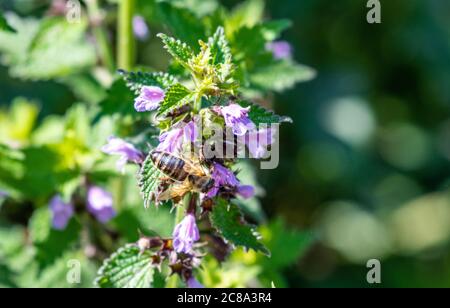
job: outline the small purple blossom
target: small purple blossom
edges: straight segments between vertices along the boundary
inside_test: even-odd
[[[237,194],[244,198],[250,198],[254,196],[254,188],[249,185],[241,185],[241,184],[233,172],[220,164],[214,162],[213,171],[211,176],[214,181],[214,185],[207,193],[207,197],[211,198],[217,195],[221,187],[226,186],[230,187],[235,189]]]
[[[106,223],[117,215],[113,207],[113,200],[112,195],[108,192],[99,187],[95,186],[91,186],[88,190],[87,197],[87,208],[90,213],[95,216],[96,219],[102,223]]]
[[[267,149],[269,145],[273,144],[274,140],[275,130],[271,128],[262,128],[262,129],[249,132],[245,135],[245,143],[252,157],[256,159],[264,158],[267,152]]]
[[[244,108],[237,104],[231,104],[220,108],[220,112],[224,118],[227,126],[232,128],[234,134],[238,136],[243,136],[248,131],[254,130],[256,127],[254,123],[249,119],[248,114],[250,107]]]
[[[185,217],[175,228],[173,234],[173,244],[175,251],[179,252],[188,253],[192,250],[193,243],[200,239],[199,232],[194,214],[188,213]]]
[[[9,195],[7,192],[0,190],[0,198],[7,198]]]
[[[292,56],[292,47],[289,42],[283,41],[273,41],[275,42],[270,42],[266,44],[266,50],[272,52],[274,58],[278,60],[291,58]]]
[[[147,24],[145,20],[142,16],[138,15],[137,15],[133,17],[133,30],[135,37],[139,40],[144,41],[148,39],[150,35],[150,32]]]
[[[186,142],[196,142],[198,135],[198,129],[193,119],[192,121],[175,126],[172,130],[166,132],[160,135],[159,139],[160,143],[157,148],[157,150],[166,152],[171,153],[175,153],[181,149],[182,145]]]
[[[59,230],[64,230],[67,226],[74,213],[73,205],[69,203],[65,203],[60,196],[56,196],[51,199],[49,204],[49,208],[51,212],[52,216],[52,225],[54,229]]]
[[[159,87],[153,86],[142,86],[140,94],[135,100],[134,107],[136,111],[141,112],[152,111],[157,109],[162,101],[164,100],[165,94],[164,90]]]
[[[197,281],[194,277],[190,277],[187,281],[186,283],[188,288],[205,288],[201,283]]]
[[[112,155],[120,155],[119,161],[118,159],[117,164],[117,169],[123,172],[126,164],[129,161],[138,164],[142,163],[144,159],[143,153],[135,148],[132,144],[126,142],[122,139],[112,136],[108,138],[108,143],[102,147],[102,151],[107,154]]]
[[[241,185],[237,187],[236,193],[242,197],[246,199],[253,197],[255,194],[255,189],[253,186],[249,185]]]

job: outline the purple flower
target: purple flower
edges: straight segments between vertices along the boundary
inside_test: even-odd
[[[275,42],[270,42],[266,44],[266,50],[272,52],[274,58],[279,60],[284,59],[291,58],[292,56],[292,47],[288,42],[284,41],[273,41]]]
[[[187,282],[187,287],[190,288],[205,288],[204,286],[193,277],[191,277],[187,280],[186,284]]]
[[[262,158],[266,155],[268,146],[273,143],[274,139],[275,130],[271,128],[265,128],[249,132],[245,136],[245,143],[252,157],[257,159]]]
[[[220,112],[224,118],[227,126],[232,128],[234,134],[238,136],[243,136],[248,131],[254,130],[256,127],[254,123],[249,119],[248,114],[250,107],[244,108],[237,104],[231,104],[220,108]]]
[[[175,228],[173,234],[173,244],[175,251],[179,252],[188,253],[192,250],[193,243],[200,239],[199,232],[194,214],[188,213],[185,217]]]
[[[169,131],[164,133],[160,135],[159,139],[160,143],[157,147],[157,150],[170,153],[175,153],[181,149],[182,145],[186,142],[196,142],[198,135],[198,130],[197,126],[193,120],[188,123],[182,123],[176,126]]]
[[[142,41],[143,41],[147,40],[150,34],[150,32],[147,24],[145,20],[142,16],[138,15],[137,15],[133,17],[133,31],[136,38]]]
[[[102,223],[106,223],[117,215],[113,207],[113,200],[112,195],[108,192],[99,187],[95,186],[91,186],[88,190],[87,197],[87,208],[90,213],[96,217],[96,219]]]
[[[134,107],[136,111],[141,112],[151,111],[156,110],[164,99],[165,95],[164,90],[159,87],[153,86],[142,86],[140,94],[135,100]]]
[[[112,136],[108,138],[108,143],[102,147],[102,151],[107,154],[112,155],[121,155],[117,163],[117,168],[123,172],[126,164],[128,161],[133,162],[138,164],[143,163],[144,157],[143,153],[138,150],[131,144],[126,142],[122,139]]]
[[[7,192],[0,190],[0,198],[7,198],[9,195]]]
[[[52,225],[54,229],[59,230],[63,230],[67,227],[68,223],[74,214],[73,205],[69,203],[65,203],[59,196],[54,196],[51,200],[49,204],[49,208],[51,212],[52,216]]]
[[[254,196],[254,188],[249,185],[241,185],[241,184],[233,172],[220,164],[214,163],[212,175],[211,176],[214,181],[214,185],[207,193],[207,197],[211,198],[217,195],[221,187],[226,186],[235,189],[236,193],[245,198],[250,198]]]
[[[238,194],[242,197],[246,199],[253,197],[255,194],[255,190],[253,186],[249,185],[241,185],[237,187],[236,193]]]

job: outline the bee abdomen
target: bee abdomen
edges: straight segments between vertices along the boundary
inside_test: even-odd
[[[151,154],[151,158],[155,166],[162,172],[166,175],[173,179],[181,182],[185,180],[188,174],[184,169],[185,163],[183,160],[168,153],[163,152],[159,151],[153,151]]]

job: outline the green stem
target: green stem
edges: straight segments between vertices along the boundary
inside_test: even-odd
[[[104,65],[112,72],[115,70],[115,66],[112,51],[110,47],[111,45],[107,37],[106,30],[103,24],[102,19],[102,13],[99,7],[98,0],[86,0],[88,14],[90,19],[93,24],[93,33],[97,42],[99,55]]]
[[[119,3],[118,30],[118,42],[117,51],[118,63],[118,67],[125,70],[130,70],[134,67],[135,53],[135,39],[133,34],[132,21],[134,13],[135,5],[135,0],[121,0]]]

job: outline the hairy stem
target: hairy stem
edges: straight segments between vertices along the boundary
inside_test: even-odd
[[[134,13],[135,5],[135,0],[121,0],[119,3],[118,32],[118,45],[117,47],[118,67],[122,69],[129,70],[133,69],[135,58],[135,39],[133,33],[132,21]]]

